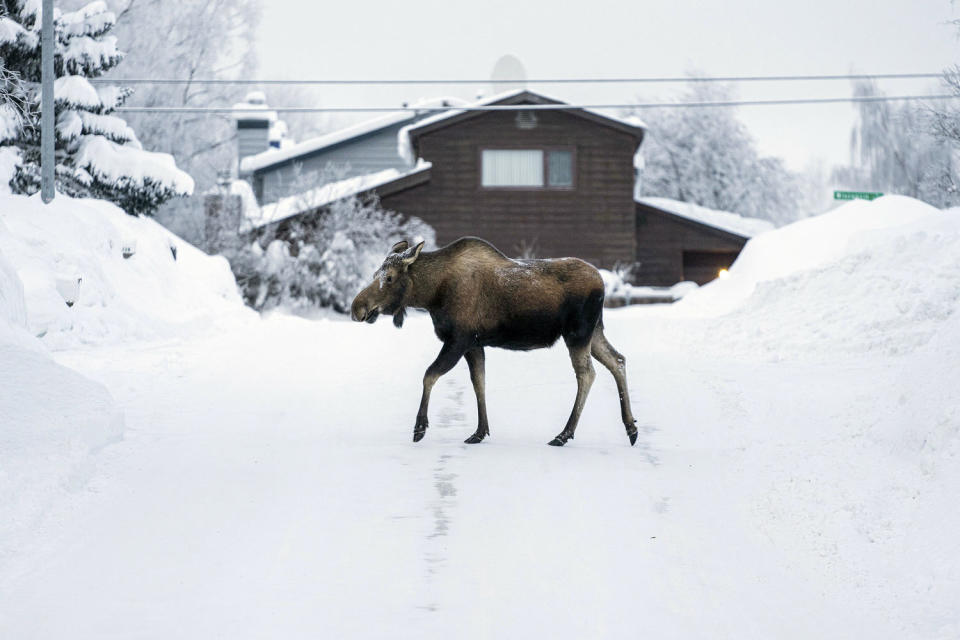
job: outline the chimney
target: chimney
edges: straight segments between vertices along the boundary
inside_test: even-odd
[[[233,115],[237,125],[238,157],[238,162],[244,158],[270,149],[270,128],[277,119],[276,112],[269,110],[264,93],[257,91],[248,94],[243,102],[233,106]]]

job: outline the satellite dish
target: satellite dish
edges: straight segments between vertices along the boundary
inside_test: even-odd
[[[495,64],[491,76],[491,87],[493,94],[526,88],[527,75],[524,66],[517,57],[508,54],[499,58]]]

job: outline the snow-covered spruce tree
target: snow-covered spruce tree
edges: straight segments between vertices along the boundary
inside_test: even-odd
[[[18,137],[26,125],[29,109],[29,98],[19,75],[0,65],[0,144]]]
[[[109,35],[116,18],[101,0],[64,14],[55,10],[55,57],[56,182],[58,190],[71,196],[88,196],[110,200],[131,214],[150,214],[162,203],[175,196],[191,194],[194,180],[177,168],[171,155],[144,151],[133,130],[115,112],[131,93],[128,89],[106,86],[97,89],[87,79],[99,76],[117,65],[123,57],[117,48],[115,36]],[[14,192],[32,194],[40,188],[40,50],[41,0],[0,0],[0,61],[5,69],[18,75],[29,95],[27,118],[29,126],[22,127],[16,136],[0,143],[20,149],[20,164],[10,185]]]

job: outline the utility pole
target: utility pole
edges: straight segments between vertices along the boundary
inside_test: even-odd
[[[42,91],[41,108],[41,196],[43,203],[49,203],[55,198],[55,153],[54,82],[54,49],[53,0],[43,0],[42,5],[41,66],[41,87]]]

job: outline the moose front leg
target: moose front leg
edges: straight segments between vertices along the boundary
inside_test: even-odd
[[[586,399],[595,377],[595,372],[592,365],[590,347],[589,343],[585,346],[569,347],[571,360],[576,374],[578,388],[574,406],[564,430],[548,443],[553,446],[562,446],[569,440],[574,438],[574,434]]]
[[[413,441],[418,442],[424,437],[428,424],[428,407],[431,390],[438,379],[454,367],[464,353],[464,349],[458,344],[451,342],[445,342],[435,361],[427,368],[423,381],[423,393],[413,433]]]
[[[482,347],[477,347],[466,352],[465,357],[469,367],[471,379],[477,400],[478,412],[478,426],[476,432],[464,441],[465,443],[474,444],[481,442],[489,434],[489,430],[485,402],[485,355]]]

